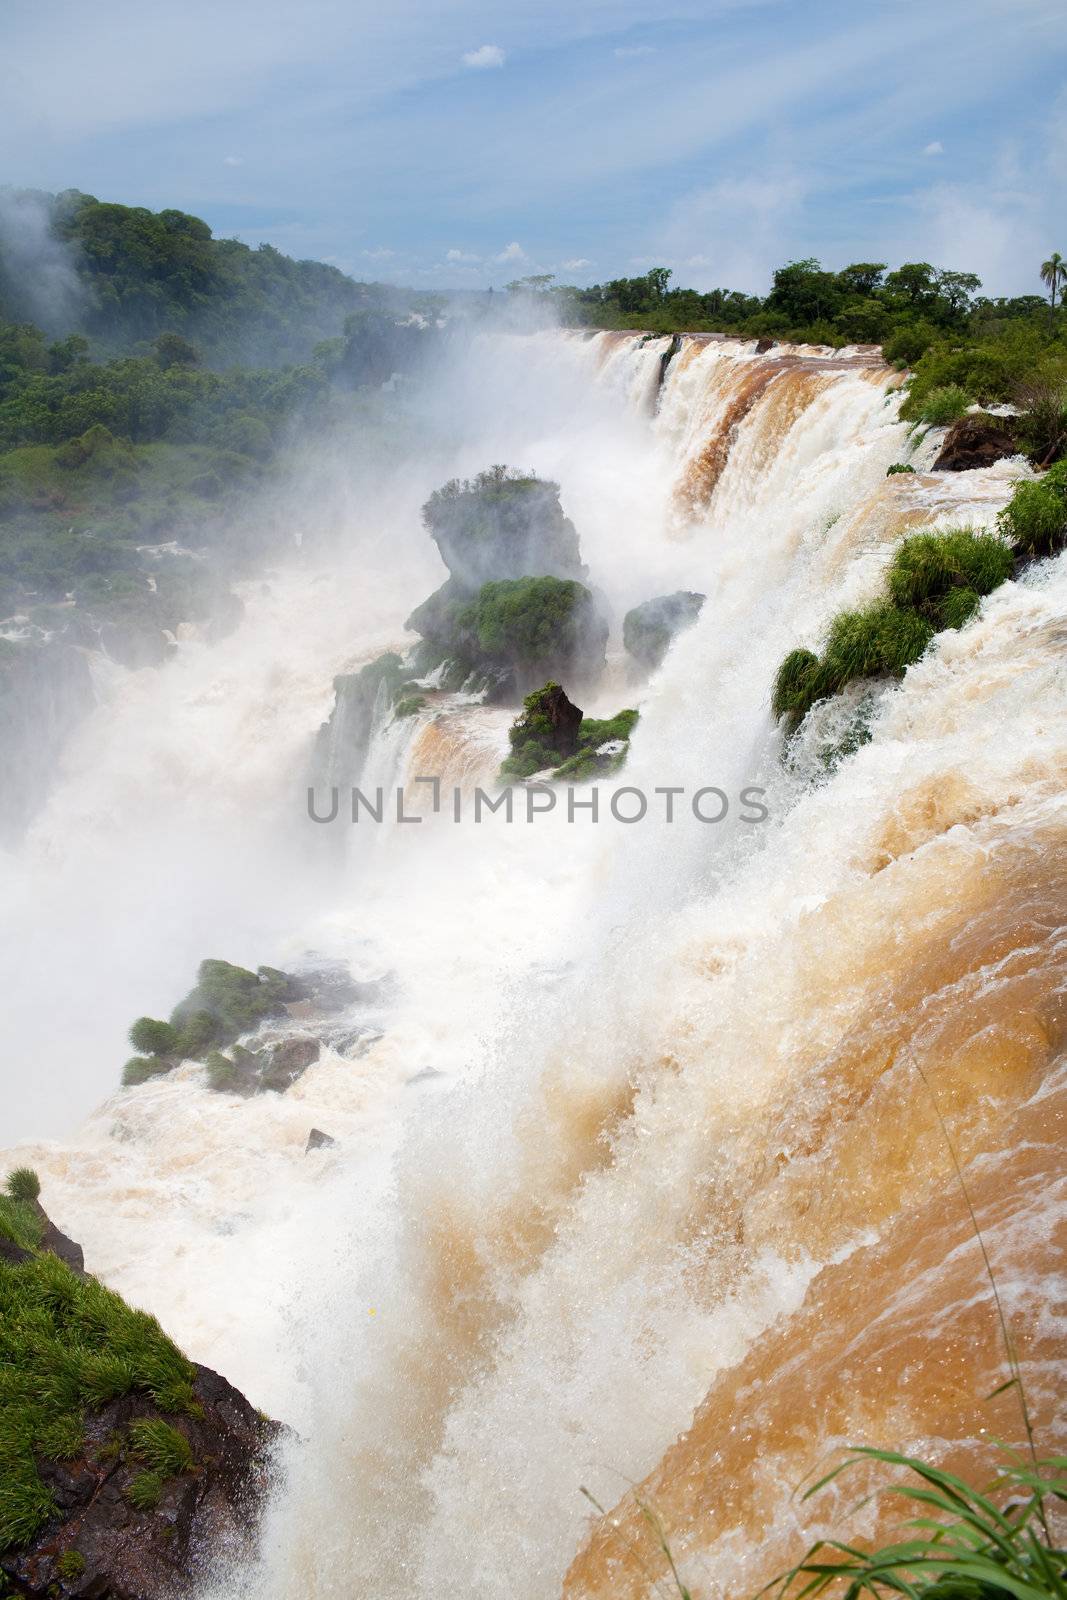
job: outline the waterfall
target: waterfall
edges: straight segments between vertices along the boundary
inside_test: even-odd
[[[824,1527],[797,1508],[795,1483],[842,1441],[926,1446],[944,1459],[988,1467],[990,1440],[1019,1437],[1009,1397],[982,1402],[1001,1379],[992,1309],[937,1113],[973,1184],[1048,1450],[1057,1445],[1049,1355],[1060,1329],[1044,1281],[1067,1213],[1048,1133],[1065,1088],[1057,1006],[1064,975],[1067,562],[1045,562],[999,590],[868,707],[870,739],[831,770],[823,757],[832,707],[783,755],[768,703],[777,663],[794,646],[817,647],[833,614],[876,595],[896,541],[916,526],[991,526],[1025,464],[932,476],[935,440],[913,441],[897,418],[896,377],[870,349],[772,348],[714,338],[664,338],[486,334],[412,407],[436,444],[372,510],[401,530],[433,483],[503,459],[559,479],[591,576],[616,618],[595,715],[638,703],[642,715],[616,786],[763,790],[767,821],[702,823],[687,804],[632,825],[556,810],[535,823],[454,825],[447,812],[357,839],[341,867],[307,863],[294,774],[328,708],[331,676],[404,641],[402,619],[421,592],[358,620],[345,583],[280,571],[233,638],[131,680],[93,714],[67,776],[26,847],[70,964],[106,885],[130,858],[150,872],[147,892],[121,877],[110,954],[131,963],[90,1051],[99,1084],[116,1027],[187,977],[194,953],[283,964],[288,950],[313,948],[399,977],[381,1041],[356,1064],[327,1056],[287,1095],[233,1105],[209,1093],[196,1066],[113,1098],[72,1136],[19,1149],[41,1172],[56,1220],[82,1237],[90,1265],[296,1430],[283,1453],[255,1570],[215,1576],[219,1596],[500,1600],[651,1596],[664,1571],[630,1488],[660,1514],[695,1600],[750,1595]],[[450,791],[487,783],[506,748],[507,712],[432,692],[414,717],[376,723],[367,769],[384,786],[436,775]],[[649,682],[628,680],[617,631],[628,605],[682,586],[708,599]],[[146,892],[158,897],[164,930],[145,956],[132,948]],[[310,1121],[338,1136],[338,1149],[303,1157]],[[131,786],[157,813],[129,829]],[[582,1488],[618,1513],[597,1524]],[[74,995],[105,975],[94,956]],[[32,937],[46,923],[22,900]]]

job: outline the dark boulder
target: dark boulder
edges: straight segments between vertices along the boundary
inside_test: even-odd
[[[755,346],[755,355],[764,354],[776,346],[778,341],[768,336],[764,336],[759,339]]]
[[[311,1128],[305,1146],[305,1155],[315,1150],[333,1148],[337,1146],[337,1140],[319,1128]]]
[[[270,1053],[269,1061],[262,1070],[260,1079],[262,1088],[283,1094],[320,1056],[320,1040],[307,1036],[295,1036],[286,1039],[275,1045]]]
[[[623,648],[642,666],[651,671],[660,665],[674,637],[697,621],[706,597],[696,592],[678,591],[671,594],[655,597],[631,609],[623,620]]]
[[[1013,418],[996,418],[988,416],[966,416],[951,427],[932,470],[937,471],[963,471],[993,465],[996,461],[1018,454],[1020,450]]]

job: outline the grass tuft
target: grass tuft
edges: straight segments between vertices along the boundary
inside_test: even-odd
[[[184,1435],[167,1423],[159,1419],[145,1419],[133,1423],[129,1430],[129,1439],[134,1455],[145,1461],[150,1469],[165,1478],[178,1475],[191,1469],[194,1463],[191,1447]]]
[[[67,1460],[83,1452],[85,1411],[127,1393],[141,1393],[166,1410],[193,1410],[195,1369],[166,1336],[154,1318],[131,1307],[93,1278],[79,1278],[53,1254],[40,1254],[15,1265],[0,1261],[0,1522],[0,1551],[27,1542],[56,1509],[38,1474],[37,1457]],[[160,1459],[185,1461],[189,1445],[178,1431],[160,1420],[142,1442]],[[24,1248],[33,1249],[40,1236],[40,1223],[28,1203],[0,1199],[0,1227],[4,1210],[27,1213],[14,1219]]]
[[[32,1168],[20,1167],[15,1169],[9,1174],[5,1185],[7,1193],[14,1201],[31,1202],[39,1198],[41,1187],[39,1176]]]
[[[171,1063],[152,1056],[134,1056],[127,1061],[122,1072],[121,1083],[127,1087],[140,1085],[157,1076],[166,1074],[171,1068]]]
[[[136,1510],[143,1512],[150,1512],[158,1506],[164,1490],[164,1479],[156,1472],[149,1470],[139,1474],[132,1479],[126,1490],[127,1499]]]
[[[857,1466],[872,1460],[903,1469],[919,1482],[890,1483],[877,1492],[895,1495],[917,1507],[919,1514],[906,1521],[901,1539],[870,1552],[836,1540],[818,1540],[794,1567],[765,1587],[781,1597],[817,1596],[832,1586],[842,1588],[846,1600],[865,1595],[905,1594],[912,1600],[994,1600],[995,1595],[1020,1600],[1064,1600],[1067,1595],[1067,1551],[1053,1547],[1046,1534],[1053,1502],[1067,1500],[1067,1458],[1051,1458],[1032,1465],[1013,1455],[992,1487],[983,1494],[957,1476],[897,1452],[857,1447],[848,1458],[805,1492],[805,1501]]]

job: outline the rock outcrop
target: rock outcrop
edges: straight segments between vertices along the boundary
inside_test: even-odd
[[[59,1511],[25,1546],[0,1556],[0,1568],[15,1593],[33,1600],[54,1600],[57,1595],[90,1597],[94,1600],[171,1600],[194,1591],[213,1569],[251,1554],[257,1510],[269,1483],[269,1452],[282,1427],[263,1418],[229,1382],[210,1369],[196,1364],[193,1391],[200,1416],[165,1417],[146,1399],[131,1394],[112,1401],[87,1417],[83,1450],[73,1459],[39,1462],[40,1478]],[[193,1467],[167,1479],[155,1507],[140,1511],[130,1500],[131,1487],[144,1470],[129,1443],[131,1426],[145,1420],[164,1420],[188,1441]]]
[[[706,597],[696,592],[679,591],[655,597],[638,605],[626,613],[623,626],[623,643],[627,653],[644,668],[652,670],[659,666],[674,637],[697,620]]]
[[[1020,447],[1013,424],[1014,419],[981,415],[964,417],[950,428],[939,455],[933,465],[933,471],[964,471],[992,465],[997,461],[1019,453]]]
[[[83,1271],[81,1248],[54,1226],[35,1199],[19,1199],[11,1179],[0,1220],[0,1293],[4,1310],[4,1336],[0,1341],[0,1431],[5,1447],[5,1494],[0,1501],[0,1570],[3,1592],[40,1600],[73,1595],[99,1600],[178,1600],[230,1564],[251,1554],[259,1507],[269,1483],[271,1447],[283,1432],[219,1374],[184,1358],[151,1317],[135,1311]],[[62,1364],[64,1385],[41,1387],[42,1374]]]

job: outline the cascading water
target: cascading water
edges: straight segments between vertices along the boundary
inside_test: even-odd
[[[812,719],[783,766],[767,703],[777,662],[795,645],[816,645],[834,613],[875,593],[896,539],[916,525],[990,525],[1024,466],[885,478],[909,448],[887,371],[870,351],[771,350],[713,340],[684,340],[657,390],[669,340],[485,337],[416,410],[465,422],[388,505],[399,526],[438,480],[504,459],[559,479],[594,582],[615,610],[678,586],[707,594],[703,612],[648,684],[630,685],[616,653],[593,713],[641,705],[627,768],[602,788],[600,822],[560,805],[535,823],[453,825],[446,814],[381,830],[323,868],[284,812],[302,805],[300,758],[326,709],[331,676],[394,642],[418,590],[354,622],[344,585],[279,573],[236,638],[137,679],[96,716],[123,758],[98,759],[92,726],[28,848],[52,915],[72,892],[47,876],[78,816],[77,904],[90,907],[131,852],[129,789],[158,809],[131,841],[144,869],[168,843],[194,868],[184,889],[156,863],[148,888],[174,923],[148,958],[135,957],[98,1048],[208,952],[268,962],[308,947],[399,978],[379,1042],[355,1063],[327,1054],[285,1097],[235,1104],[208,1093],[198,1067],[114,1098],[65,1144],[19,1149],[41,1170],[56,1217],[84,1240],[90,1265],[301,1434],[285,1451],[256,1569],[218,1579],[226,1595],[538,1600],[558,1593],[589,1523],[581,1486],[609,1505],[637,1480],[661,1516],[694,1597],[752,1593],[811,1535],[790,1495],[800,1476],[842,1440],[926,1445],[981,1464],[983,1439],[1019,1433],[1005,1399],[982,1409],[998,1378],[994,1322],[933,1101],[967,1170],[1012,1314],[1044,1444],[1058,1443],[1047,1363],[1059,1330],[1045,1289],[1063,1219],[1049,1132],[1060,1101],[1064,806],[1066,572],[1062,558],[1001,589],[870,709],[870,740],[828,773],[835,707]],[[487,782],[507,744],[502,712],[432,693],[419,715],[378,725],[367,762],[376,784],[436,774],[449,789]],[[566,1580],[570,1596],[651,1595],[664,1568],[634,1502],[595,1529]],[[661,798],[631,826],[607,813],[611,786],[719,788],[731,803],[721,824],[701,823],[684,799],[668,825]],[[109,908],[120,958],[145,904],[130,888]],[[339,1149],[302,1156],[310,1121],[339,1137]],[[745,823],[736,797],[759,786],[769,818]],[[68,963],[85,922],[59,916]]]

